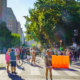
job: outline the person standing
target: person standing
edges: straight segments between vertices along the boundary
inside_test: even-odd
[[[46,53],[46,49],[43,49],[43,56],[45,60]]]
[[[21,57],[23,61],[25,51],[23,47],[21,51]]]
[[[20,51],[18,47],[15,49],[16,55],[17,53],[17,57],[19,60]]]
[[[34,62],[35,65],[35,55],[36,51],[34,47],[33,46],[32,55],[32,59],[31,64]]]
[[[9,48],[6,54],[6,58],[7,68],[7,72],[11,72],[9,70],[10,61],[10,57],[9,52],[10,54],[11,49]]]
[[[52,48],[50,48],[51,54],[52,55],[54,55],[54,52]]]
[[[7,51],[5,47],[4,46],[3,53],[5,54]]]
[[[50,76],[51,80],[52,80],[52,58],[50,50],[47,50],[47,55],[45,56],[45,60],[46,72],[46,80],[48,80],[48,69],[50,72]]]
[[[27,62],[30,63],[30,51],[28,47],[26,51],[27,57]]]
[[[67,50],[66,55],[70,57],[69,58],[70,66],[72,64],[71,57],[70,50]]]
[[[12,48],[10,54],[9,52],[10,57],[11,69],[12,74],[15,73],[13,74],[17,74],[16,69],[16,60],[17,54],[15,52],[14,48]]]

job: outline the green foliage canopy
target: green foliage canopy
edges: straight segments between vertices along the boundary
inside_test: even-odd
[[[62,39],[62,41],[65,37],[66,43],[70,44],[68,43],[72,43],[72,39],[74,36],[74,29],[76,29],[80,30],[80,7],[75,0],[50,0],[52,1],[48,0],[38,0],[36,1],[38,2],[34,3],[35,5],[34,9],[30,9],[29,12],[30,16],[25,16],[27,28],[26,26],[26,34],[28,35],[25,37],[29,39],[27,40],[34,39],[36,41],[38,40],[41,44],[46,43],[51,43],[51,42],[53,43],[54,41],[58,43],[59,43],[60,39]],[[79,41],[79,36],[77,37],[78,39]],[[77,34],[80,35],[80,32]]]

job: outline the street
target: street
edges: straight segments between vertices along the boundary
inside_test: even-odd
[[[28,64],[26,60],[24,60],[24,63],[21,67],[17,67],[17,73],[19,74],[15,75],[9,74],[6,72],[6,68],[1,68],[0,71],[0,80],[46,80],[45,75],[45,70],[44,59],[40,58],[42,57],[37,57],[36,60],[36,65],[34,65]],[[73,63],[70,67],[69,69],[54,69],[52,70],[53,80],[80,80],[80,65],[77,61],[76,64],[74,61]],[[49,79],[50,80],[50,77],[48,77]]]

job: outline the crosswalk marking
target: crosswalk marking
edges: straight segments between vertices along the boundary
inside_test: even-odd
[[[80,76],[71,71],[63,71],[66,73],[70,76]]]
[[[60,75],[58,72],[53,69],[52,71],[52,75]]]
[[[31,71],[31,75],[40,75],[40,72],[38,68],[36,67],[30,67]]]
[[[37,75],[43,75],[40,73],[40,71],[38,67],[32,67],[32,66],[30,66],[30,71],[31,73],[30,74],[21,74],[22,70],[19,69],[18,68],[16,68],[16,71],[18,73],[19,76],[21,74],[21,75],[36,75],[37,76]],[[62,69],[62,72],[64,72],[69,75],[61,75],[60,73],[59,74],[57,70],[52,69],[52,74],[53,76],[80,76],[79,75],[75,73],[75,71],[67,71],[67,70]],[[2,75],[7,75],[7,73],[6,70],[0,70],[0,76],[2,74]],[[45,72],[44,72],[44,75],[45,75]],[[11,67],[10,67],[11,68]],[[11,70],[10,71],[11,71]],[[4,74],[3,74],[4,73]]]
[[[80,69],[70,66],[70,68],[76,70],[80,72]]]
[[[16,72],[19,74],[21,74],[22,70],[21,70],[17,68],[16,67]]]

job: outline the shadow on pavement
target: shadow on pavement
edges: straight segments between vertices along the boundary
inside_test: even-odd
[[[26,79],[22,79],[20,76],[9,73],[8,74],[9,78],[11,78],[11,80],[24,80]]]
[[[70,69],[63,69],[61,70],[70,71],[77,71],[77,70],[69,68]]]
[[[22,62],[26,63],[28,62],[24,61]]]
[[[44,68],[36,64],[35,65],[31,64],[30,63],[31,66],[35,67]]]
[[[21,70],[26,70],[20,66],[17,66],[17,68]]]
[[[58,70],[69,71],[77,71],[77,70],[69,68],[68,69],[66,68],[53,68],[54,70]]]
[[[0,68],[0,70],[6,70],[6,68]]]
[[[73,64],[79,66],[80,66],[80,63],[75,63],[77,64]]]
[[[80,69],[79,67],[73,66],[71,66],[75,68]]]

